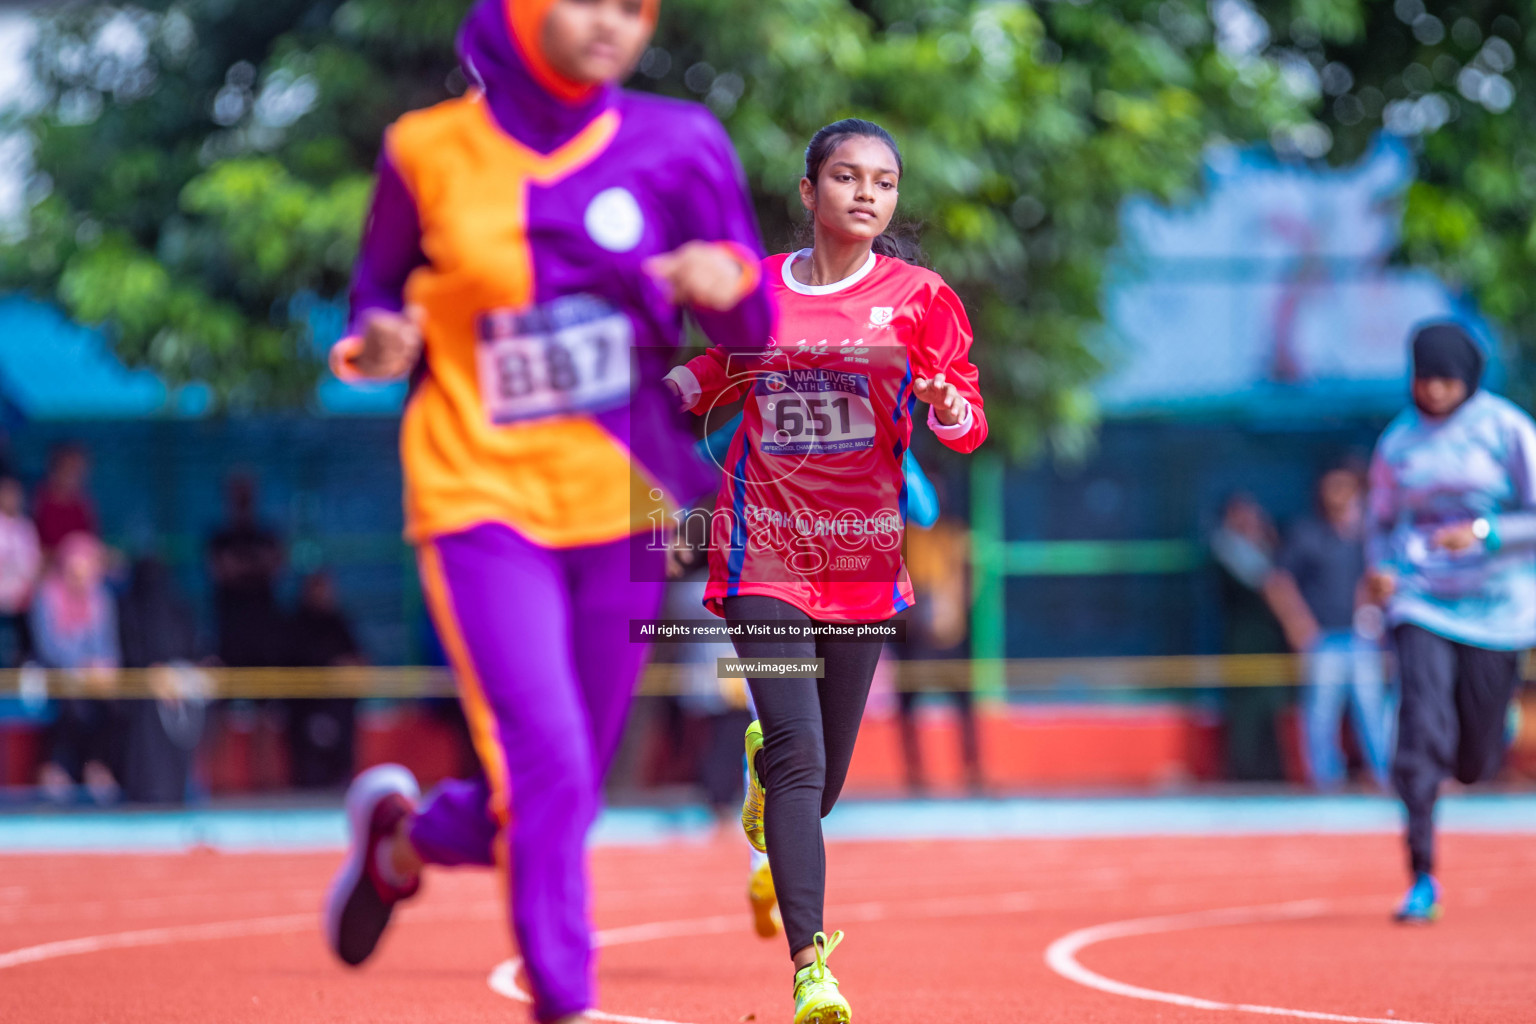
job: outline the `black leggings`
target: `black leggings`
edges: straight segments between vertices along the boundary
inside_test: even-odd
[[[1506,715],[1519,681],[1517,652],[1490,650],[1457,643],[1412,625],[1401,625],[1394,631],[1402,685],[1397,745],[1392,774],[1395,787],[1408,812],[1407,838],[1411,870],[1415,873],[1434,871],[1434,807],[1441,782],[1451,774],[1466,785],[1496,777],[1507,754]]]
[[[757,769],[766,791],[764,825],[772,873],[791,954],[812,944],[815,933],[824,930],[825,854],[820,820],[833,809],[845,781],[875,668],[883,645],[881,641],[769,640],[739,637],[733,641],[741,658],[823,658],[825,678],[752,678],[748,680],[765,739]],[[813,622],[803,612],[782,600],[760,596],[740,596],[724,600],[725,618],[730,622]]]

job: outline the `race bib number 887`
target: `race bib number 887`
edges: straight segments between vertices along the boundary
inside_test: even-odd
[[[624,405],[633,390],[631,367],[634,328],[628,317],[596,297],[582,295],[561,298],[524,311],[498,310],[482,314],[478,321],[477,367],[482,399],[491,423],[502,425],[567,414],[593,412]]]

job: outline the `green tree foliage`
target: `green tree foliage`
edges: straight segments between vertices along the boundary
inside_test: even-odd
[[[1475,298],[1482,310],[1506,329],[1511,348],[1514,392],[1528,402],[1536,395],[1536,245],[1536,69],[1536,5],[1508,0],[1278,0],[1256,5],[1272,29],[1264,53],[1313,83],[1322,127],[1308,154],[1345,162],[1356,157],[1380,130],[1395,133],[1409,142],[1418,158],[1418,178],[1407,195],[1401,258],[1431,268]]]
[[[176,3],[71,5],[42,19],[31,59],[42,102],[22,120],[35,141],[34,199],[20,241],[0,250],[0,281],[54,298],[79,322],[105,324],[127,363],[152,367],[174,385],[206,381],[225,408],[298,406],[308,400],[321,365],[312,310],[344,293],[371,185],[369,173],[384,127],[403,110],[441,100],[454,85],[453,35],[469,0],[332,0],[186,0]]]
[[[1106,257],[1117,241],[1121,200],[1136,193],[1175,201],[1197,188],[1202,150],[1212,139],[1265,139],[1309,126],[1306,98],[1275,58],[1223,48],[1204,0],[1083,0],[1032,5],[1005,0],[788,0],[667,0],[657,38],[633,85],[706,101],[731,129],[756,192],[769,246],[790,247],[804,220],[794,196],[804,144],[817,127],[846,115],[864,115],[889,126],[904,148],[903,215],[918,223],[932,262],[965,297],[977,329],[978,353],[1000,437],[1023,451],[1049,435],[1064,449],[1080,448],[1095,418],[1085,387],[1100,368],[1096,339]],[[366,203],[369,173],[382,129],[399,112],[445,96],[456,87],[450,41],[466,0],[264,0],[182,0],[176,4],[86,5],[49,17],[34,59],[46,100],[25,121],[37,141],[38,185],[23,240],[0,256],[6,278],[55,297],[79,320],[108,324],[123,356],[178,381],[207,380],[227,404],[302,402],[319,367],[305,304],[341,294]]]
[[[1085,387],[1101,368],[1097,344],[1105,258],[1118,240],[1120,201],[1136,193],[1177,200],[1196,188],[1204,146],[1213,139],[1261,139],[1308,122],[1305,109],[1271,60],[1225,56],[1203,0],[1019,4],[1010,0],[867,0],[855,7],[837,0],[780,0],[752,9],[705,0],[667,0],[660,44],[666,54],[643,63],[639,79],[654,78],[665,91],[702,96],[726,119],[762,203],[769,245],[788,246],[803,215],[794,196],[805,142],[822,124],[855,113],[888,126],[905,150],[902,212],[923,225],[922,241],[934,264],[965,298],[978,336],[976,355],[1001,437],[1018,452],[1050,436],[1060,450],[1079,451],[1090,435],[1096,409]]]

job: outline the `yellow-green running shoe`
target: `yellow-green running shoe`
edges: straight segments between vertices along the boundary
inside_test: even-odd
[[[765,939],[772,938],[779,933],[782,926],[770,864],[766,860],[750,874],[748,891],[749,901],[752,909],[756,934]]]
[[[827,959],[843,938],[842,931],[835,931],[830,938],[825,933],[817,932],[813,941],[816,958],[814,962],[800,969],[795,975],[795,993],[796,1009],[793,1024],[848,1024],[851,1020],[851,1007],[839,990],[837,980],[826,967]]]
[[[763,818],[765,792],[757,772],[756,758],[763,745],[763,738],[760,721],[752,721],[745,734],[745,752],[747,763],[748,782],[741,815],[742,826],[750,844],[759,852],[766,852]]]

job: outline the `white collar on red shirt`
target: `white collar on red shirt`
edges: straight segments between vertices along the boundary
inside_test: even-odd
[[[807,295],[823,295],[835,293],[850,288],[866,277],[875,268],[877,255],[872,251],[864,264],[850,276],[834,283],[818,286],[802,284],[793,276],[792,267],[797,261],[811,257],[812,249],[806,248],[790,255],[782,264],[782,274],[785,285],[795,292]]]

